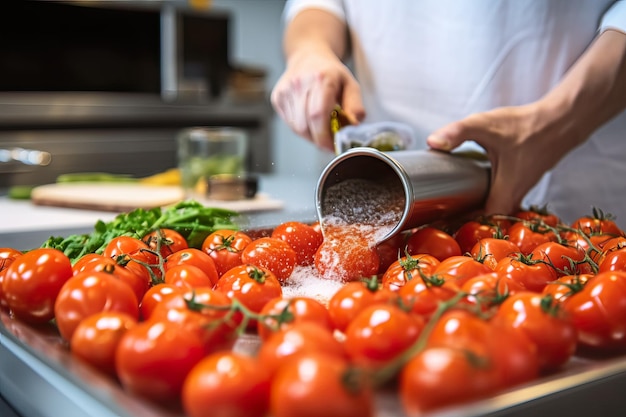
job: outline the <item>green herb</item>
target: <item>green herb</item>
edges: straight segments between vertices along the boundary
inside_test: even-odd
[[[187,200],[170,207],[163,209],[157,207],[149,210],[139,209],[120,214],[109,222],[98,221],[95,225],[93,233],[63,237],[50,237],[41,247],[60,249],[74,262],[84,255],[90,253],[102,253],[109,242],[119,236],[129,236],[141,239],[149,232],[159,229],[172,229],[182,234],[186,239],[190,247],[200,248],[205,238],[214,231],[220,229],[237,229],[238,227],[233,220],[239,213],[225,209],[206,207],[197,201]]]

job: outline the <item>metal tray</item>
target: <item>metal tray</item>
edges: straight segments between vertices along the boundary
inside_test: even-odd
[[[24,417],[82,417],[87,416],[110,417],[185,417],[181,409],[167,409],[126,393],[115,379],[106,376],[82,362],[74,358],[54,327],[49,325],[33,327],[10,317],[6,311],[0,311],[0,394]],[[626,356],[599,358],[585,358],[577,356],[561,371],[490,398],[427,414],[423,417],[532,416],[566,415],[571,417],[595,415],[602,416],[624,416],[626,411]],[[402,416],[402,411],[395,391],[391,388],[379,393],[377,399],[377,415],[381,417]],[[258,342],[254,335],[245,335],[235,344],[235,349],[245,351],[253,350]]]

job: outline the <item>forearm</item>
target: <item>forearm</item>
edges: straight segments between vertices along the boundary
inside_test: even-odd
[[[549,124],[556,136],[567,136],[571,142],[563,144],[569,149],[583,142],[597,129],[626,108],[626,34],[615,30],[607,30],[597,37],[587,50],[571,68],[560,83],[538,102],[541,113],[538,118]]]
[[[341,20],[331,13],[320,9],[310,9],[302,11],[298,14],[289,22],[285,31],[283,45],[285,56],[288,63],[292,57],[314,53],[319,54],[332,54],[340,59],[345,56],[347,49],[347,29],[345,25]]]

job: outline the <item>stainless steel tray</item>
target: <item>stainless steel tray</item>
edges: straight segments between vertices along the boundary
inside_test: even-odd
[[[73,357],[53,326],[32,327],[12,318],[4,311],[0,311],[0,394],[24,417],[83,417],[87,416],[110,417],[184,417],[182,410],[164,408],[126,393],[117,381],[100,373]],[[626,356],[600,358],[588,358],[576,357],[560,372],[490,398],[431,413],[424,417],[527,416],[610,416],[626,416]],[[378,417],[403,416],[398,399],[392,388],[377,395]],[[254,336],[248,335],[241,338],[236,345],[236,350],[249,350],[254,348],[257,340]]]

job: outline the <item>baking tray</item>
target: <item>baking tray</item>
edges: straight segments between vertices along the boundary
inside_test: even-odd
[[[11,317],[6,311],[0,311],[0,394],[24,417],[83,417],[87,416],[110,417],[185,417],[181,410],[164,408],[159,405],[128,394],[124,391],[116,380],[101,373],[73,357],[54,326],[49,325],[33,327]],[[578,417],[593,415],[602,416],[626,416],[626,356],[596,358],[576,356],[559,372],[489,398],[426,414],[425,417],[531,416],[545,416],[564,415]],[[397,395],[392,388],[377,393],[377,417],[403,416]],[[245,335],[236,342],[235,349],[241,351],[252,351],[258,342],[254,335]]]

